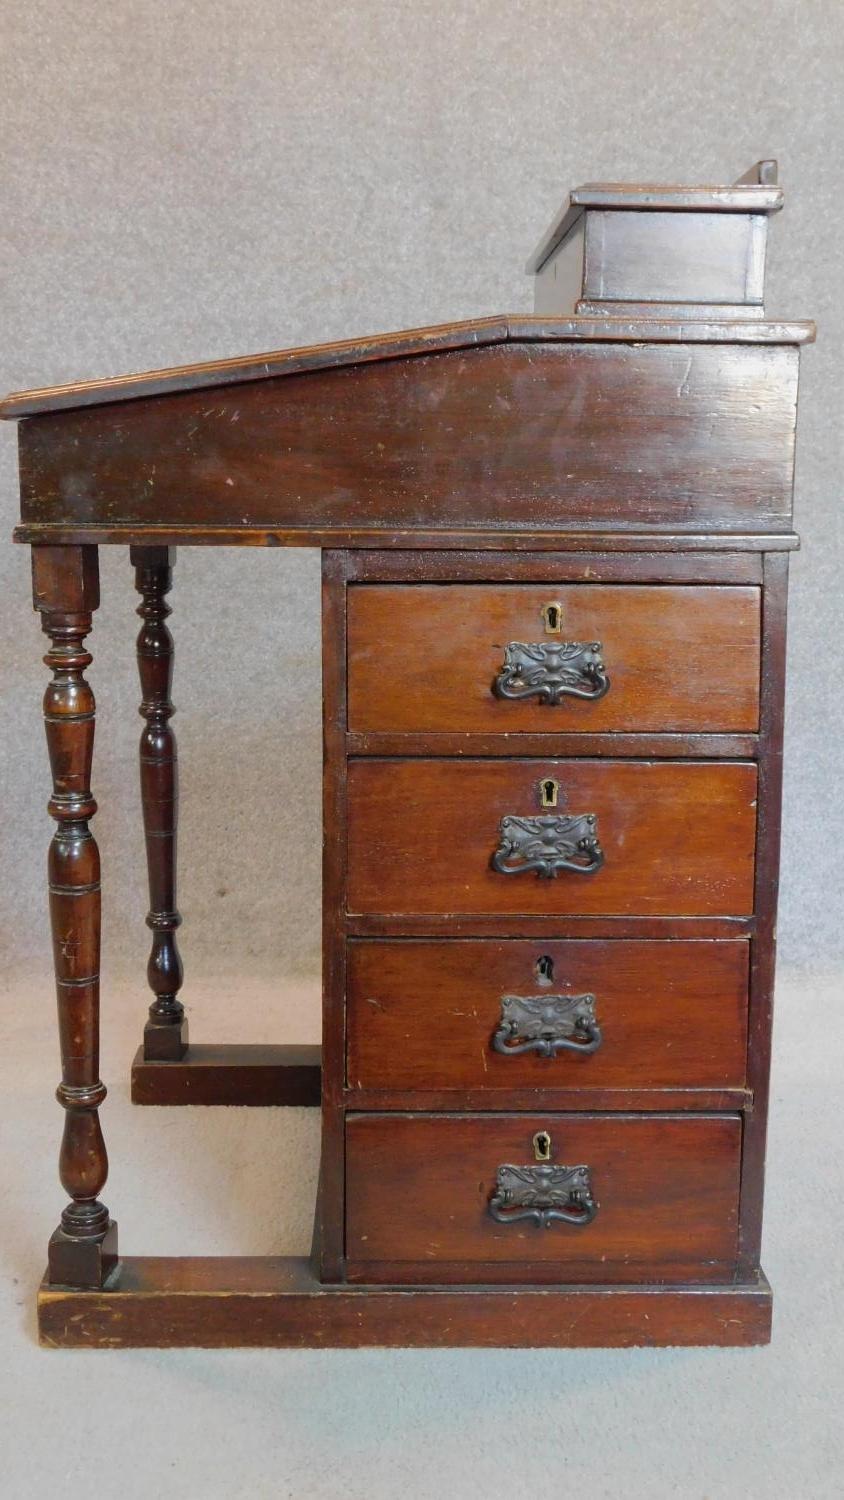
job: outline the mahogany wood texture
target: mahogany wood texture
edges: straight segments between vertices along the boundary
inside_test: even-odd
[[[346,1247],[350,1281],[426,1282],[455,1279],[454,1267],[466,1282],[523,1281],[528,1267],[531,1280],[641,1282],[727,1279],[735,1262],[741,1134],[740,1116],[555,1115],[350,1115],[346,1124],[347,1156]],[[529,1222],[497,1223],[487,1211],[499,1166],[534,1164],[533,1136],[538,1130],[550,1133],[552,1163],[588,1166],[599,1213],[589,1224],[552,1223],[547,1229]]]
[[[331,343],[270,352],[14,393],[0,401],[0,419],[16,420],[33,415],[134,400],[144,396],[163,396],[186,390],[208,390],[310,371],[362,365],[373,361],[409,358],[434,351],[460,350],[512,342],[603,341],[634,342],[791,344],[797,346],[815,339],[815,325],[808,321],[769,321],[749,326],[724,315],[703,325],[690,326],[679,316],[648,318],[646,327],[631,317],[559,318],[513,314],[467,320]]]
[[[764,1275],[739,1285],[635,1286],[519,1286],[456,1288],[325,1287],[318,1283],[302,1258],[148,1258],[124,1258],[107,1292],[63,1290],[43,1284],[39,1296],[39,1332],[44,1347],[295,1347],[502,1347],[555,1348],[713,1345],[722,1347],[764,1344],[770,1340],[771,1292]]]
[[[32,416],[19,430],[23,522],[85,526],[193,525],[198,527],[411,530],[627,528],[641,525],[691,531],[789,531],[799,355],[792,345],[583,341],[575,343],[530,342],[419,355],[220,387],[213,393],[190,391]]]
[[[497,940],[350,942],[347,956],[347,1080],[351,1088],[473,1090],[488,1092],[491,1104],[502,1089],[695,1088],[743,1087],[746,1071],[748,942],[553,941],[528,943],[504,938]],[[501,1021],[501,996],[575,995],[593,992],[603,1042],[596,1052],[584,1055],[564,1050],[549,1058],[530,1053],[507,1056],[493,1050],[492,1038]]]
[[[354,760],[349,767],[348,910],[354,913],[509,913],[704,916],[740,916],[753,911],[756,767],[742,762],[529,761],[372,760]],[[561,814],[595,813],[598,835],[606,856],[603,868],[592,874],[565,872],[550,880],[531,873],[504,876],[491,867],[502,818],[540,816],[539,783],[550,777],[559,781]]]
[[[303,1044],[191,1044],[180,1061],[149,1061],[141,1047],[132,1064],[131,1085],[132,1103],[144,1105],[179,1105],[275,1107],[280,1106],[319,1106],[321,1090],[321,1050],[319,1046]]]
[[[623,531],[575,529],[553,526],[538,529],[528,526],[518,531],[474,527],[468,522],[459,527],[413,528],[359,524],[316,526],[301,524],[269,527],[205,524],[170,525],[165,522],[104,525],[57,522],[16,525],[12,540],[33,545],[100,544],[177,546],[296,547],[342,548],[368,550],[372,548],[453,552],[464,547],[496,553],[555,554],[561,550],[578,554],[602,553],[627,555],[640,553],[669,556],[678,552],[733,555],[798,550],[801,541],[791,529],[774,532],[724,531],[673,531],[635,528]]]
[[[171,699],[174,651],[173,640],[166,622],[171,611],[165,597],[171,588],[175,548],[133,547],[129,550],[141,603],[136,610],[142,621],[136,648],[142,696],[140,712],[145,721],[139,748],[140,785],[151,905],[146,920],[154,936],[146,975],[154,996],[144,1034],[144,1050],[147,1060],[174,1061],[183,1057],[189,1040],[183,1005],[178,996],[183,980],[183,968],[175,934],[182,920],[176,904],[176,868],[178,813],[178,767],[176,741],[170,722],[175,709]]]
[[[56,1094],[66,1113],[59,1165],[61,1183],[71,1199],[49,1244],[49,1280],[74,1287],[101,1286],[115,1267],[117,1250],[116,1228],[99,1196],[107,1180],[108,1161],[98,1112],[107,1092],[99,1077],[99,977],[101,907],[99,850],[88,823],[98,808],[90,787],[95,723],[95,696],[84,674],[93,659],[84,644],[99,602],[98,562],[96,548],[37,549],[33,554],[33,601],[51,645],[43,661],[54,674],[44,696],[44,718],[53,785],[48,810],[57,823],[48,856],[49,901],[57,995],[62,1077]]]
[[[700,552],[692,546],[692,537],[675,538],[675,552],[661,546],[668,536],[640,537],[639,550],[626,548],[631,535],[614,534],[602,539],[614,548],[621,542],[627,550],[583,550],[578,544],[587,538],[572,538],[572,551],[542,548],[529,552],[517,552],[518,538],[514,538],[514,548],[503,554],[488,550],[407,549],[349,550],[345,558],[345,576],[350,584],[366,583],[439,584],[445,583],[516,584],[582,583],[663,584],[762,584],[763,559],[750,550]],[[730,544],[725,536],[712,543]],[[753,540],[745,536],[742,544]]]
[[[542,585],[356,585],[349,589],[348,620],[349,725],[351,732],[468,733],[693,731],[724,732],[754,731],[758,728],[760,592],[757,588],[589,584],[561,585],[551,577]],[[558,704],[541,704],[535,697],[516,701],[497,698],[492,687],[504,664],[505,645],[512,642],[551,644],[558,640],[586,643],[599,640],[611,689],[596,701],[566,697]],[[546,632],[542,611],[550,601],[561,605],[561,634]]]

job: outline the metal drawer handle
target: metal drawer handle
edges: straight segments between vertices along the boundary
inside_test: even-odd
[[[501,1021],[492,1038],[493,1050],[505,1056],[535,1052],[542,1057],[551,1058],[566,1049],[586,1056],[593,1053],[602,1045],[603,1036],[595,1015],[596,996],[588,993],[574,996],[548,995],[533,997],[505,996],[501,997]]]
[[[534,872],[540,877],[553,878],[562,870],[583,874],[593,874],[604,864],[604,854],[597,837],[596,814],[587,813],[572,815],[551,815],[528,817],[505,816],[500,823],[500,842],[490,861],[494,870],[505,875]]]
[[[593,700],[601,699],[608,691],[610,684],[601,655],[602,645],[598,640],[590,643],[559,641],[536,643],[511,642],[505,646],[504,666],[494,681],[493,692],[499,699],[520,700],[535,696],[542,704],[559,705],[565,697]]]
[[[555,1221],[584,1226],[595,1218],[599,1207],[592,1195],[588,1166],[583,1165],[574,1166],[558,1165],[518,1166],[508,1164],[499,1166],[496,1176],[496,1185],[488,1204],[489,1215],[497,1222],[507,1224],[528,1220],[540,1227],[549,1228]]]

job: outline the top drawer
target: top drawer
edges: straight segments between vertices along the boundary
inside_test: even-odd
[[[754,732],[758,726],[760,647],[760,591],[756,586],[564,585],[542,584],[351,585],[348,594],[348,663],[349,727],[353,732],[476,733],[619,732]]]

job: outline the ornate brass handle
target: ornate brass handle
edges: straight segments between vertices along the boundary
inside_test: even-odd
[[[566,696],[595,701],[608,693],[610,684],[601,655],[602,645],[598,640],[590,643],[556,641],[537,643],[510,642],[505,648],[504,666],[494,681],[493,692],[499,699],[520,700],[535,696],[540,703],[558,705]]]
[[[501,1020],[492,1038],[493,1050],[505,1056],[535,1052],[542,1057],[552,1058],[559,1052],[567,1050],[586,1055],[592,1054],[601,1046],[603,1037],[595,1015],[595,997],[592,993],[574,996],[550,995],[533,997],[503,996],[501,1000]]]
[[[595,813],[572,815],[548,815],[522,818],[509,815],[500,820],[500,843],[492,857],[492,869],[506,875],[534,872],[540,877],[553,878],[562,870],[583,874],[595,873],[604,863],[604,853],[598,840]]]
[[[592,1194],[588,1167],[545,1164],[534,1166],[517,1166],[506,1164],[497,1169],[495,1189],[489,1199],[488,1210],[492,1218],[503,1225],[529,1219],[538,1226],[548,1228],[556,1221],[576,1225],[586,1225],[595,1218],[599,1207]]]

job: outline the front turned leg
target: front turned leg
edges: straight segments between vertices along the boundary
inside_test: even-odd
[[[141,599],[137,612],[143,621],[137,640],[137,657],[142,695],[140,712],[146,722],[140,740],[140,780],[149,883],[150,907],[146,920],[154,936],[146,975],[154,997],[144,1032],[144,1060],[149,1061],[179,1061],[187,1051],[188,1029],[183,1006],[177,996],[183,981],[183,969],[175,934],[182,920],[176,906],[176,857],[178,806],[178,769],[176,740],[169,722],[175,710],[171,700],[174,646],[166,621],[171,611],[165,597],[171,587],[175,548],[134,546],[129,550]]]
[[[75,1287],[101,1287],[117,1264],[117,1228],[99,1197],[107,1179],[108,1163],[98,1112],[107,1092],[99,1077],[99,971],[101,912],[99,851],[88,824],[97,807],[90,790],[95,721],[95,697],[83,673],[93,659],[84,646],[99,599],[97,548],[92,546],[33,547],[33,595],[51,646],[43,659],[54,675],[44,697],[44,720],[54,790],[47,808],[57,823],[48,858],[49,899],[57,994],[62,1077],[56,1094],[66,1113],[60,1156],[60,1181],[71,1199],[49,1244],[48,1273],[49,1283]]]

